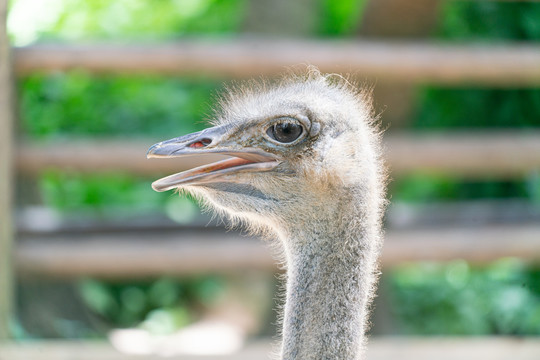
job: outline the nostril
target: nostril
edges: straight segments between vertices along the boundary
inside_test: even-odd
[[[208,138],[204,138],[200,140],[189,145],[190,148],[199,148],[209,146],[207,145],[211,144],[212,140]]]

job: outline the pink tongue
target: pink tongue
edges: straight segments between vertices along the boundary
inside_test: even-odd
[[[253,161],[235,157],[227,160],[221,161],[212,165],[205,166],[202,168],[191,173],[190,176],[196,175],[198,174],[207,173],[228,168],[248,164],[253,163]]]

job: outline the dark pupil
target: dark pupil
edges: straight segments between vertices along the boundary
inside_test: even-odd
[[[298,138],[302,133],[302,128],[300,125],[293,123],[281,123],[273,126],[273,133],[275,140],[284,143],[288,143],[292,142]]]

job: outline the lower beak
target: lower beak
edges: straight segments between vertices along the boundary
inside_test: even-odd
[[[280,163],[275,156],[256,148],[234,148],[220,145],[228,129],[223,126],[216,126],[202,131],[157,143],[150,147],[147,153],[147,158],[165,158],[180,157],[188,155],[218,154],[229,155],[231,158],[178,173],[159,179],[152,184],[153,189],[160,192],[188,185],[200,185],[208,183],[228,181],[241,182],[240,176],[232,176],[240,173],[270,171]]]

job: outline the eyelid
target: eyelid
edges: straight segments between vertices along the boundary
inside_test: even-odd
[[[285,117],[279,117],[272,119],[271,123],[270,121],[270,126],[274,126],[278,124],[291,123],[297,123],[305,127],[305,124],[304,124],[300,121],[297,119],[293,117],[287,117],[283,116]]]
[[[300,124],[307,133],[311,133],[312,124],[309,118],[303,115],[296,115],[292,116],[288,115],[282,115],[284,116],[279,116],[274,118],[270,120],[270,122],[269,126],[273,126],[277,124],[290,122],[292,123],[296,123]]]

